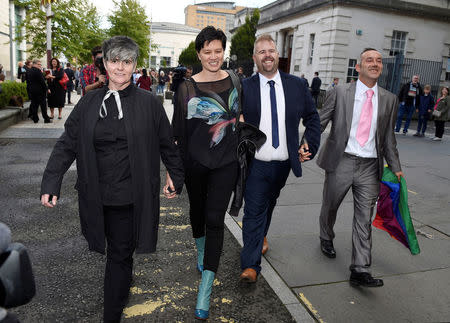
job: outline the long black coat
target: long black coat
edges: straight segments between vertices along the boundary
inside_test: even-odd
[[[182,161],[177,148],[174,143],[170,125],[163,107],[159,101],[147,91],[133,87],[129,95],[121,98],[124,122],[126,129],[131,169],[135,224],[136,252],[141,253],[154,252],[156,248],[159,219],[160,163],[160,157],[167,168],[178,193],[182,190],[184,179]],[[99,185],[96,155],[94,145],[94,129],[99,116],[99,111],[103,98],[107,90],[107,86],[89,92],[81,98],[68,118],[65,124],[65,131],[56,143],[45,170],[41,186],[41,194],[51,194],[60,197],[60,190],[63,176],[72,163],[76,159],[78,180],[76,184],[79,200],[79,210],[82,232],[88,242],[90,249],[104,254],[105,246],[105,240],[103,214]]]
[[[48,84],[48,88],[50,89],[50,93],[48,95],[48,106],[51,108],[60,108],[64,107],[65,99],[65,91],[63,87],[59,82],[63,77],[64,75],[64,71],[61,67],[57,70],[52,70],[51,72],[54,77],[56,78],[47,80]]]
[[[43,74],[41,70],[35,67],[33,67],[27,71],[27,88],[29,92],[30,99],[33,98],[40,98],[44,97],[45,98],[47,91],[47,84],[44,78]]]

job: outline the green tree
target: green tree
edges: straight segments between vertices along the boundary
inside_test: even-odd
[[[243,25],[239,27],[234,35],[231,40],[230,55],[236,55],[239,61],[251,59],[253,54],[253,49],[257,27],[258,22],[260,17],[260,13],[258,9],[255,9],[251,17],[247,16]]]
[[[195,49],[195,43],[193,40],[180,54],[179,59],[179,63],[184,65],[185,66],[189,66],[199,64],[197,53]]]
[[[74,60],[79,63],[87,62],[91,62],[91,49],[96,46],[101,44],[105,37],[105,32],[100,27],[100,19],[96,7],[91,4],[88,0],[59,0],[52,3],[52,11],[54,15],[52,18],[52,55],[56,57],[63,55],[70,61]],[[25,33],[17,37],[18,41],[26,40],[31,47],[27,50],[31,57],[41,57],[45,55],[46,51],[46,19],[45,12],[40,5],[40,1],[32,0],[16,0],[15,3],[26,8],[26,17],[17,28],[25,28]]]
[[[145,12],[145,8],[140,4],[138,0],[113,0],[114,6],[118,9],[108,16],[108,21],[110,22],[111,26],[108,32],[109,36],[114,36],[121,35],[130,37],[138,44],[140,52],[137,65],[140,66],[144,66],[144,62],[148,61],[150,40],[150,23]]]

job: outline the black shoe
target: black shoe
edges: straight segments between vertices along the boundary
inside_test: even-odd
[[[412,136],[420,137],[420,133],[418,132],[417,132]]]
[[[334,248],[333,243],[331,240],[326,240],[321,238],[320,240],[321,250],[323,254],[330,258],[336,258],[336,252]]]
[[[376,279],[372,277],[370,273],[363,272],[363,273],[352,272],[350,278],[350,285],[354,286],[373,287],[380,287],[384,285],[383,280],[381,279]]]
[[[52,120],[51,119],[48,119],[44,120],[44,123],[52,123]]]

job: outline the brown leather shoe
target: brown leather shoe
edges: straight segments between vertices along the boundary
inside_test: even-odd
[[[264,237],[262,251],[262,255],[266,255],[264,254],[268,251],[269,247],[268,242],[266,237]]]
[[[240,276],[240,280],[243,282],[250,283],[255,283],[257,280],[257,274],[255,270],[251,268],[247,268],[242,272]]]

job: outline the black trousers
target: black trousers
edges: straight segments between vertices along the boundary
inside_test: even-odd
[[[133,254],[135,249],[133,212],[133,205],[127,205],[123,206],[104,206],[104,215],[105,233],[107,241],[107,257],[104,281],[104,322],[120,322],[121,315],[127,302],[132,279]]]
[[[38,115],[38,111],[39,105],[41,109],[41,113],[44,120],[49,120],[49,118],[47,112],[47,106],[46,97],[44,96],[33,96],[32,94],[31,99],[30,108],[30,116],[33,121],[37,122],[39,119]]]
[[[439,138],[442,138],[444,133],[445,125],[445,121],[443,121],[435,120],[435,136]]]
[[[66,89],[68,103],[71,103],[71,93],[73,89],[68,87],[67,90]]]
[[[223,248],[224,226],[224,218],[230,199],[232,192],[235,187],[238,173],[238,163],[234,162],[217,169],[210,169],[197,163],[193,164],[185,165],[185,181],[190,203],[190,220],[194,238],[199,238],[206,235],[204,261],[204,269],[217,272],[221,253]]]

